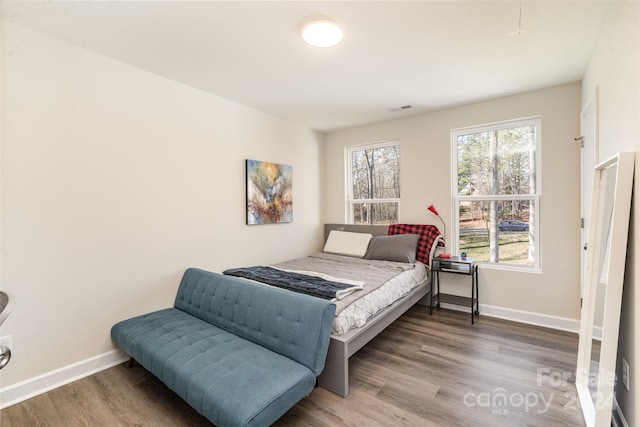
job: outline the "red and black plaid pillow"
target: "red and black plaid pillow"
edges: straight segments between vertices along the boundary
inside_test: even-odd
[[[431,250],[433,245],[441,234],[439,230],[436,226],[428,224],[391,224],[388,229],[388,235],[405,234],[418,234],[420,237],[418,241],[416,256],[416,260],[430,266],[430,258]]]

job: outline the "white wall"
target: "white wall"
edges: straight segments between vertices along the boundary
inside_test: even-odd
[[[485,313],[576,330],[580,314],[580,219],[579,145],[573,141],[579,133],[580,99],[580,82],[547,89],[336,132],[327,134],[325,141],[325,216],[326,222],[344,222],[344,148],[349,145],[399,139],[401,147],[401,222],[434,223],[438,222],[425,208],[434,202],[451,231],[451,160],[450,129],[540,115],[542,119],[542,156],[541,231],[540,248],[542,268],[541,273],[507,271],[481,267],[479,274],[481,308]],[[470,293],[467,278],[460,278],[454,293]],[[446,279],[448,283],[457,279],[449,275]]]
[[[635,180],[624,287],[617,364],[618,385],[616,387],[616,398],[629,426],[640,425],[640,354],[638,334],[640,330],[640,273],[637,269],[640,265],[640,194],[638,190],[640,183],[640,4],[636,1],[614,1],[611,7],[607,21],[599,38],[597,46],[583,80],[582,99],[585,104],[597,89],[599,94],[599,156],[602,161],[621,151],[636,151]],[[629,362],[631,374],[630,392],[626,390],[621,382],[622,375],[621,362],[623,357]]]
[[[2,328],[2,335],[13,335],[13,357],[0,379],[3,389],[31,381],[80,361],[100,355],[113,349],[109,333],[113,323],[133,315],[172,305],[182,271],[191,265],[215,271],[234,266],[274,262],[308,254],[318,249],[322,242],[320,176],[322,135],[300,126],[7,23],[3,26],[2,112],[1,287],[15,295],[16,307]],[[245,226],[244,159],[248,158],[283,163],[293,166],[294,223],[256,226]]]

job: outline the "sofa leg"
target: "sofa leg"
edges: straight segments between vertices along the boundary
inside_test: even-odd
[[[138,365],[138,362],[132,357],[130,357],[128,363],[128,367],[131,368],[132,368]]]

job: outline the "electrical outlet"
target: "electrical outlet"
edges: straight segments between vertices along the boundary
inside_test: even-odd
[[[9,336],[0,337],[0,346],[2,346],[12,349],[12,339],[11,335],[7,335]]]
[[[623,364],[622,369],[623,378],[622,379],[625,387],[629,392],[630,388],[629,382],[630,376],[630,368],[628,363],[626,359],[624,357],[622,360]]]

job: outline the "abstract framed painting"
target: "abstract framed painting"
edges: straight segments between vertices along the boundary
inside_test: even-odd
[[[246,159],[246,223],[249,225],[292,222],[292,212],[293,208],[292,199],[292,166]]]

